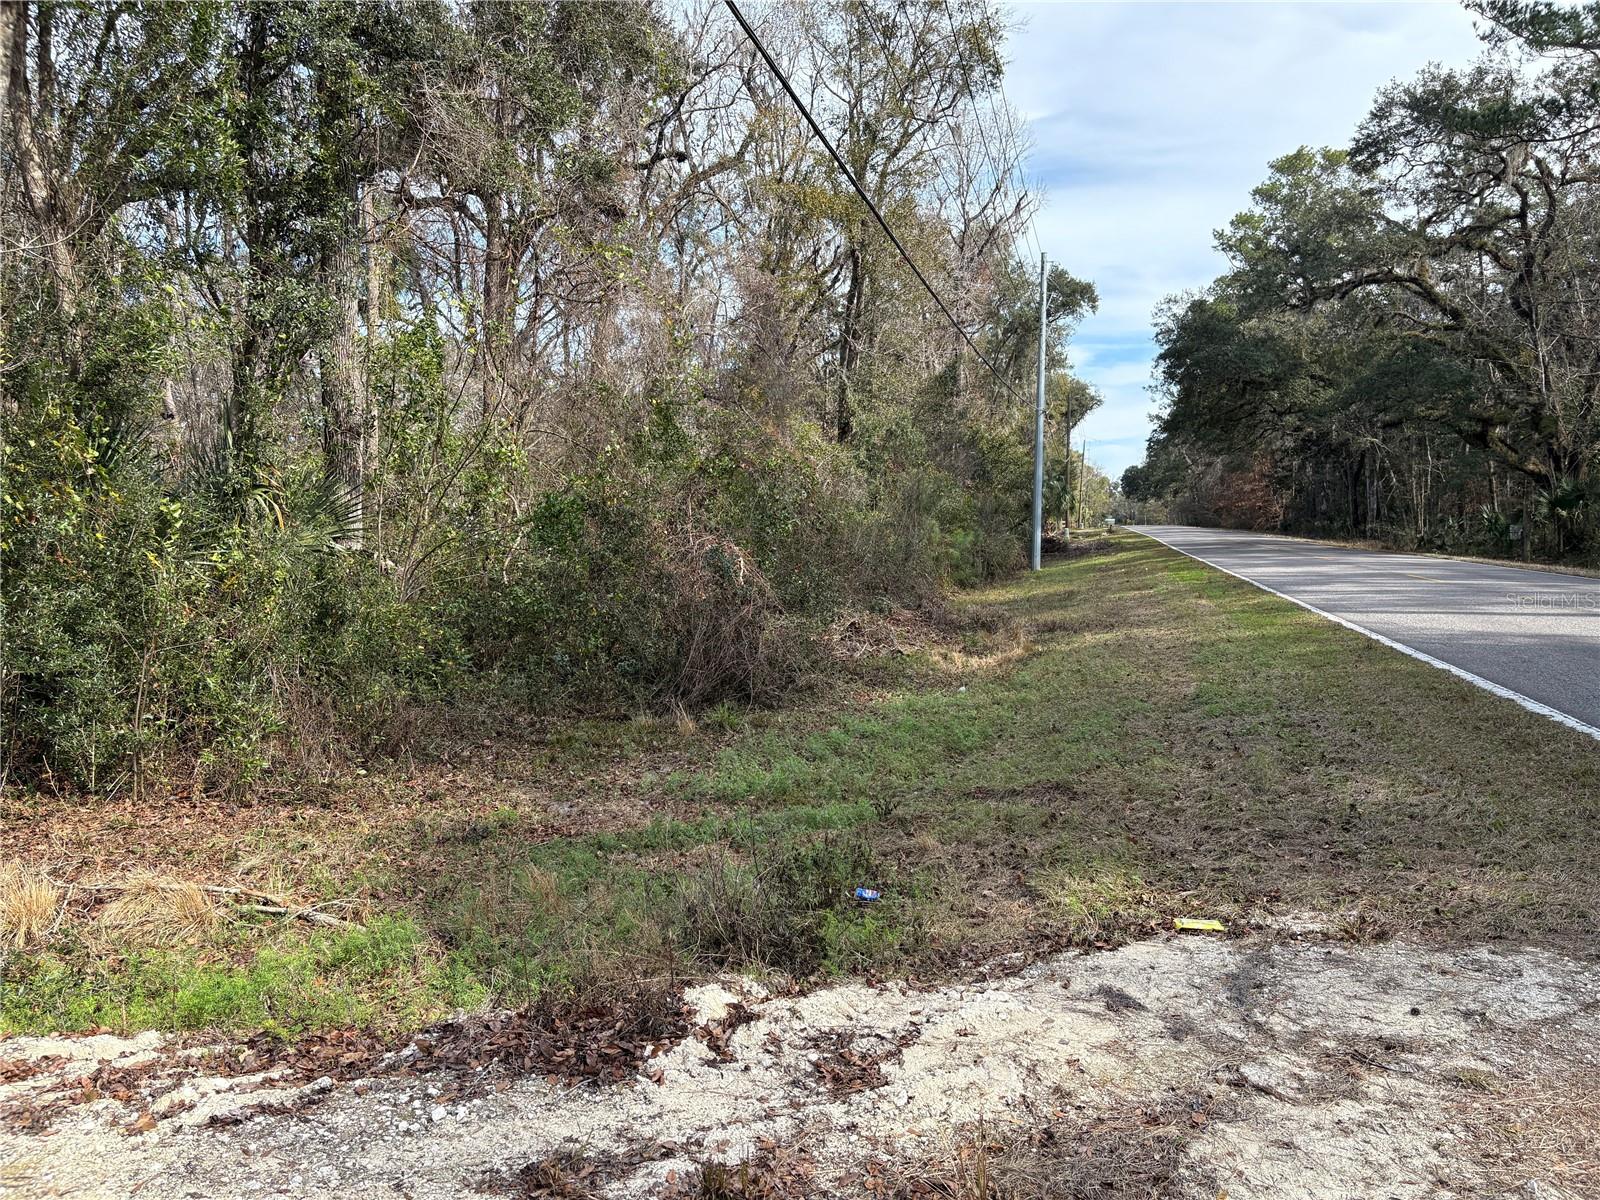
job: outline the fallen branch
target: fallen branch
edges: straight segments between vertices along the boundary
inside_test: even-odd
[[[324,904],[301,906],[293,905],[280,896],[248,888],[203,885],[201,889],[209,894],[253,900],[257,903],[238,905],[245,911],[305,920],[311,923],[333,927],[351,928],[354,923],[320,911]]]
[[[239,906],[245,911],[263,914],[302,919],[315,924],[333,927],[353,928],[355,923],[318,911],[317,907],[292,908],[281,905],[256,904]]]

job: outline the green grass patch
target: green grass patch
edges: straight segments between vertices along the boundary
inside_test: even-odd
[[[429,938],[408,918],[380,918],[349,931],[288,932],[260,944],[244,943],[140,950],[112,958],[85,944],[63,944],[37,956],[9,962],[0,997],[0,1024],[9,1033],[39,1033],[97,1028],[193,1030],[215,1028],[268,1031],[286,1036],[322,1027],[406,1028],[454,1007],[470,1006],[483,998],[483,990],[468,973],[437,953]]]

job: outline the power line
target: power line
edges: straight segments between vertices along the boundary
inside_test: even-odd
[[[999,86],[1001,101],[1000,108],[1006,119],[1006,136],[1008,140],[1016,140],[1017,130],[1014,114],[1002,82]],[[1024,228],[1025,232],[1031,243],[1035,256],[1043,252],[1040,240],[1036,235],[1035,222],[1031,214]],[[1024,187],[1018,194],[1019,198],[1028,190]],[[1020,164],[1016,171],[1020,172]]]
[[[1034,220],[1031,213],[1022,224],[1022,232],[1035,257],[1043,253],[1042,244],[1036,233]],[[1028,196],[1028,189],[1015,178],[1021,169],[1019,164],[1006,172],[1005,181],[1008,190],[1021,202]],[[1000,102],[1001,109],[1006,115],[1006,139],[1011,140],[1016,138],[1016,129],[1009,104],[1002,87]],[[992,175],[998,177],[999,172],[990,153],[987,131],[983,130],[980,124],[980,132],[983,142],[986,156],[990,161]],[[974,114],[979,120],[976,108],[974,101]]]
[[[969,106],[973,114],[975,127],[983,150],[985,160],[989,167],[992,181],[1021,200],[1026,194],[1025,189],[1018,189],[1014,180],[1017,170],[1016,164],[1002,175],[998,165],[997,157],[993,152],[987,128],[978,107],[974,92],[968,88]],[[1009,144],[1015,144],[1016,128],[1010,104],[1002,81],[997,84],[1000,95],[1000,111],[1004,114],[1006,123],[1005,136]],[[1022,226],[1022,233],[1032,247],[1034,258],[1044,253],[1035,234],[1031,215]],[[953,39],[959,39],[953,8],[946,8],[946,17]]]
[[[869,210],[886,236],[952,326],[996,379],[1019,399],[1025,398],[1001,373],[975,343],[918,267],[838,151],[820,126],[733,0],[724,0],[725,5],[816,136],[822,143],[856,193]]]

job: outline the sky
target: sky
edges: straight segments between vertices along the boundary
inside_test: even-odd
[[[1482,52],[1470,15],[1454,2],[1313,3],[1014,3],[1017,27],[1007,44],[1006,94],[1025,119],[1034,144],[1027,172],[1045,199],[1034,224],[1042,250],[1073,273],[1097,284],[1100,312],[1082,322],[1070,348],[1074,371],[1099,389],[1106,402],[1078,427],[1077,439],[1089,439],[1089,461],[1114,476],[1142,458],[1157,398],[1150,393],[1153,309],[1168,295],[1205,286],[1226,267],[1211,236],[1249,203],[1249,191],[1266,176],[1268,161],[1302,146],[1347,145],[1377,91],[1392,79],[1409,77],[1429,62],[1461,67]]]

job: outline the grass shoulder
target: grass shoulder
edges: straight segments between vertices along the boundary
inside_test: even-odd
[[[795,707],[615,724],[570,724],[519,744],[473,745],[428,768],[392,763],[316,806],[286,802],[226,810],[181,836],[141,838],[139,814],[87,807],[13,837],[1,1019],[8,1030],[157,1027],[297,1031],[348,1026],[402,1032],[459,1008],[632,988],[732,969],[802,979],[856,972],[951,973],[1004,950],[1108,945],[1170,929],[1173,916],[1217,916],[1237,928],[1283,916],[1312,917],[1350,936],[1537,942],[1581,949],[1597,932],[1600,753],[1585,739],[1142,538],[1116,535],[1104,547],[953,601],[957,614],[938,637],[926,637]],[[169,887],[215,879],[286,899],[270,916],[214,894],[188,928],[169,915],[118,928],[97,885],[141,871]],[[54,891],[26,902],[21,892],[44,878]],[[341,923],[316,925],[295,915],[310,908]]]

